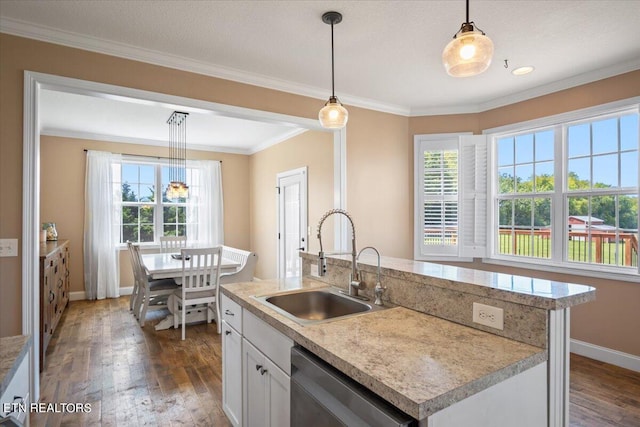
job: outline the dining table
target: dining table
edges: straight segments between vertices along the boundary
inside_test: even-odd
[[[177,253],[151,253],[141,254],[142,262],[147,273],[152,279],[161,279],[174,278],[179,285],[182,277],[182,259],[178,256],[181,254]],[[186,323],[198,323],[207,320],[207,308],[198,306],[189,306],[185,315]],[[174,326],[173,303],[176,296],[170,295],[167,301],[167,307],[170,314],[159,322],[155,327],[156,330],[165,330]],[[236,261],[223,257],[220,265],[221,273],[236,271],[241,264]],[[218,300],[215,304],[219,304]]]

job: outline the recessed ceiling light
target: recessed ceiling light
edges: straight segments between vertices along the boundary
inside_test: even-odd
[[[512,70],[512,74],[516,76],[519,76],[528,74],[534,71],[535,68],[532,66],[521,66],[523,67],[519,67]]]

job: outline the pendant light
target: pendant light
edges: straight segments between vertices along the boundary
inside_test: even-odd
[[[483,31],[476,27],[474,27],[475,23],[469,20],[469,0],[466,0],[466,21],[462,24],[460,29],[454,36],[452,40],[448,43],[443,52],[442,57],[445,68],[448,74],[455,77],[467,77],[476,75],[485,71],[489,66],[491,62],[494,50],[492,41],[487,37]]]
[[[342,105],[335,95],[334,85],[334,43],[333,30],[334,24],[339,24],[342,20],[342,16],[339,12],[331,11],[323,14],[322,17],[323,22],[331,25],[331,54],[332,76],[332,95],[319,113],[319,121],[324,128],[333,129],[339,129],[344,127],[348,120],[348,112]]]
[[[167,121],[169,125],[169,145],[170,157],[169,176],[170,182],[167,187],[166,192],[166,197],[170,200],[175,200],[188,198],[188,187],[186,183],[186,119],[189,113],[174,111]]]

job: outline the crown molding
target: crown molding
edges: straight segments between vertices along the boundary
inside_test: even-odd
[[[280,91],[322,100],[328,99],[328,90],[278,79],[260,74],[248,72],[232,68],[215,65],[192,59],[137,47],[123,43],[101,39],[93,37],[33,24],[18,20],[7,18],[0,18],[0,32],[18,36],[123,58],[223,79]],[[362,108],[375,110],[394,114],[407,116],[411,110],[407,107],[378,101],[346,94],[342,94],[340,98],[344,104]]]
[[[278,79],[256,73],[252,73],[232,68],[209,64],[204,62],[120,43],[37,25],[18,20],[2,17],[0,21],[0,32],[42,41],[152,64],[280,91],[322,100],[327,98],[328,90]],[[640,69],[640,57],[624,63],[588,72],[488,101],[474,104],[428,106],[412,108],[408,106],[393,104],[341,93],[340,99],[346,105],[409,117],[452,114],[469,114],[478,113],[516,103],[562,90],[632,71]]]
[[[168,149],[168,142],[158,140],[141,138],[127,137],[86,132],[75,131],[62,129],[42,129],[40,132],[41,135],[57,137],[80,139],[119,143],[143,145],[161,147]],[[237,149],[221,146],[193,144],[187,144],[187,149],[191,150],[213,152],[248,155],[261,150],[247,149]],[[282,142],[283,140],[275,142],[272,145]]]
[[[461,106],[449,106],[427,107],[411,109],[410,117],[430,115],[457,114],[467,114],[478,113],[509,105],[567,89],[640,69],[640,58],[636,58],[627,62],[584,73],[564,79],[556,81],[523,91],[496,98],[486,102]]]

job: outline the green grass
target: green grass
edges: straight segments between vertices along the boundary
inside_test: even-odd
[[[544,259],[551,258],[551,240],[538,235],[530,236],[518,236],[517,243],[518,252],[514,254],[512,249],[513,244],[512,239],[503,234],[500,239],[500,254],[514,255],[543,258]],[[588,258],[587,241],[571,240],[568,243],[568,257],[569,261],[592,263],[611,265],[616,265],[615,257],[616,243],[601,242],[602,248],[602,260],[598,261],[596,258],[597,242],[591,241],[591,256]],[[630,265],[629,261],[624,259],[624,246],[620,243],[619,248],[621,260],[620,265]],[[533,252],[531,249],[531,239],[533,239]]]

